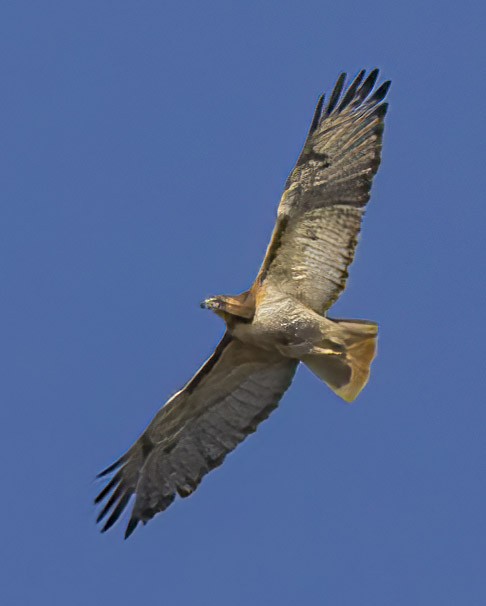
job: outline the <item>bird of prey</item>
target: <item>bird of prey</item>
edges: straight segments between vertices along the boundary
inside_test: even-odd
[[[177,494],[184,498],[193,492],[207,473],[214,468],[274,410],[290,384],[299,363],[303,363],[345,401],[353,401],[368,381],[371,363],[375,355],[378,328],[375,322],[329,318],[327,312],[345,288],[373,178],[380,163],[383,130],[387,104],[383,102],[390,85],[389,80],[377,87],[378,69],[366,75],[363,69],[345,89],[346,73],[340,75],[326,105],[323,96],[319,98],[304,147],[287,181],[278,209],[276,224],[262,265],[250,290],[235,296],[216,296],[206,299],[201,306],[214,312],[226,322],[226,332],[212,355],[188,383],[161,408],[143,434],[123,456],[98,476],[113,475],[94,502],[104,503],[97,521],[105,520],[102,532],[108,529],[117,521],[133,495],[135,499],[125,536],[129,536],[140,522],[144,524],[171,504]]]

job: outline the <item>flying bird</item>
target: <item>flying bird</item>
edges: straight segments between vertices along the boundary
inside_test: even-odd
[[[209,297],[200,305],[214,312],[226,322],[226,332],[212,355],[188,383],[161,408],[143,434],[124,455],[97,477],[112,476],[94,502],[103,504],[97,522],[104,520],[103,533],[116,522],[134,495],[135,499],[125,535],[129,536],[140,522],[144,524],[171,505],[177,494],[185,498],[196,489],[205,474],[214,468],[274,410],[290,385],[299,363],[303,363],[345,401],[352,402],[368,382],[371,363],[375,355],[378,327],[373,321],[332,319],[326,314],[345,288],[373,178],[380,163],[383,130],[387,104],[383,102],[390,85],[390,80],[377,87],[378,69],[366,75],[363,69],[346,89],[346,73],[340,75],[326,105],[323,95],[319,98],[304,147],[287,181],[278,208],[276,223],[263,263],[252,286],[242,294]]]

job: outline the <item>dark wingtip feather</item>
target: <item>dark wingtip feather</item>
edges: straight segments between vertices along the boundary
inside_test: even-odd
[[[373,94],[369,100],[370,105],[371,104],[377,104],[382,101],[385,97],[391,85],[391,81],[389,80],[380,85],[380,86]]]
[[[379,69],[374,67],[363,81],[366,72],[364,69],[359,72],[340,100],[341,95],[343,91],[346,75],[344,72],[340,74],[324,112],[325,118],[334,113],[340,113],[350,105],[355,108],[362,104],[368,107],[379,104],[385,97],[392,82],[387,81],[382,84],[373,92],[372,92],[379,75]],[[371,97],[367,97],[371,94]]]
[[[128,539],[135,530],[138,525],[140,520],[136,517],[132,517],[129,521],[129,522],[126,529],[124,537],[125,540]]]
[[[373,86],[376,81],[378,77],[379,73],[379,68],[374,68],[370,71],[369,78],[372,79],[373,84]]]
[[[107,514],[112,507],[120,497],[123,493],[123,486],[119,485],[106,503],[96,519],[96,523],[99,523]]]
[[[99,473],[97,474],[96,478],[101,478],[109,474],[115,470],[123,464],[126,460],[126,455],[124,455],[121,457],[111,465]]]
[[[354,98],[359,85],[360,85],[365,73],[363,68],[357,75],[354,80],[349,87],[342,100],[337,111],[341,112],[344,108],[345,109]]]
[[[325,111],[327,117],[330,115],[334,109],[338,101],[342,91],[346,77],[346,73],[342,72],[338,78]]]
[[[111,528],[118,519],[122,513],[126,506],[130,498],[130,494],[124,494],[116,507],[101,530],[102,533],[106,532],[110,528]]]
[[[379,74],[379,69],[375,67],[370,73],[358,91],[356,97],[360,101],[364,100],[372,89],[375,84]]]
[[[110,481],[100,492],[96,497],[94,500],[94,503],[97,504],[104,499],[115,486],[119,481],[121,479],[121,475],[119,471]]]
[[[374,112],[374,114],[380,118],[382,118],[385,116],[388,109],[388,103],[381,103],[376,109]]]
[[[310,134],[318,127],[322,111],[322,108],[324,100],[324,94],[322,94],[319,98],[315,110],[309,133]]]

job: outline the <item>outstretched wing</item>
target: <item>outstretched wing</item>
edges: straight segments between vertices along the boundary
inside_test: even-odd
[[[276,406],[291,382],[298,363],[263,350],[247,346],[233,339],[227,332],[211,357],[185,387],[171,398],[157,414],[144,433],[124,456],[98,476],[114,475],[96,498],[96,504],[106,500],[98,518],[98,522],[109,516],[101,531],[105,531],[113,525],[126,507],[132,495],[136,497],[131,517],[127,527],[125,537],[129,536],[140,522],[145,523],[172,503],[177,493],[183,498],[193,492],[205,474],[222,463],[226,455],[258,427]]]
[[[298,298],[318,313],[325,311],[335,302],[346,285],[347,269],[353,258],[365,205],[369,200],[372,181],[380,162],[382,135],[387,104],[382,102],[390,85],[389,80],[374,90],[378,72],[375,68],[364,80],[365,71],[361,71],[343,95],[345,74],[341,74],[325,109],[322,96],[319,100],[305,145],[294,169],[289,177],[279,206],[276,226],[263,264],[255,283],[256,287],[275,284],[281,290]]]

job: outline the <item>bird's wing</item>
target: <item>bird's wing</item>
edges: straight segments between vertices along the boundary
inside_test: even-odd
[[[387,104],[382,102],[390,85],[389,81],[374,89],[379,70],[373,70],[365,80],[363,69],[343,94],[345,74],[341,74],[326,106],[320,97],[306,142],[295,167],[289,177],[279,206],[276,226],[262,266],[253,287],[275,284],[283,291],[294,296],[319,313],[329,308],[345,288],[348,267],[353,258],[365,205],[369,200],[372,181],[380,162],[383,127]]]
[[[97,497],[95,503],[105,502],[97,521],[108,517],[102,530],[110,528],[123,512],[132,495],[136,496],[132,513],[125,536],[129,536],[140,521],[145,523],[172,503],[177,493],[183,498],[193,492],[205,474],[222,463],[226,455],[258,427],[276,406],[291,382],[298,363],[273,353],[247,346],[234,339],[227,333],[217,347],[214,353],[185,387],[171,398],[157,414],[144,433],[124,456],[98,476],[114,475]]]

